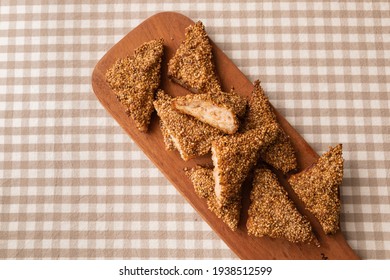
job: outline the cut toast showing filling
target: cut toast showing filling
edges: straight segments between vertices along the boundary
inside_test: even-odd
[[[223,132],[190,116],[178,112],[171,106],[172,98],[162,90],[158,90],[156,99],[153,104],[162,123],[164,131],[162,131],[165,137],[169,136],[169,148],[173,144],[179,152],[182,159],[186,161],[192,158],[198,157],[207,154],[211,148],[211,142],[217,138],[223,135]]]
[[[212,157],[214,168],[213,173],[215,184],[215,193],[217,201],[222,205],[226,205],[233,201],[241,200],[241,187],[250,171],[255,165],[259,158],[259,154],[269,145],[274,141],[277,135],[277,125],[269,125],[261,128],[250,130],[244,133],[237,134],[221,137],[212,142]]]
[[[212,47],[202,22],[198,20],[198,22],[186,28],[185,39],[180,45],[175,54],[168,62],[168,77],[172,80],[194,93],[198,93],[221,92],[221,86],[217,76],[213,60]]]
[[[297,160],[293,146],[289,137],[280,126],[277,120],[274,112],[269,102],[268,98],[265,94],[258,80],[254,81],[254,89],[253,89],[247,112],[243,125],[243,131],[256,128],[271,124],[277,124],[279,127],[279,131],[277,139],[261,155],[263,160],[270,165],[286,174],[287,173],[297,168]]]
[[[137,128],[143,132],[147,131],[154,108],[153,106],[154,94],[160,83],[161,69],[161,65],[163,53],[163,39],[149,41],[143,44],[134,51],[134,56],[130,56],[123,58],[117,60],[112,67],[107,70],[106,75],[106,79],[110,87],[114,92],[118,100],[125,108],[127,115],[133,119]]]
[[[291,175],[288,181],[294,191],[304,203],[306,207],[318,220],[326,234],[334,234],[339,228],[339,220],[341,204],[339,196],[339,187],[342,182],[343,176],[343,168],[342,145],[339,144],[333,147],[330,147],[329,151],[323,154],[313,165],[299,173]]]
[[[234,231],[236,230],[239,222],[240,217],[241,205],[241,200],[235,200],[225,205],[220,205],[217,200],[214,191],[214,186],[213,169],[205,167],[198,166],[187,171],[186,174],[190,179],[194,187],[195,192],[199,197],[207,199],[208,209],[213,212],[216,216],[229,226],[230,229]]]
[[[223,92],[192,95],[193,94],[174,98],[172,103],[173,107],[181,112],[192,116],[210,125],[219,129],[228,134],[233,134],[238,130],[240,123],[239,118],[245,114],[246,106],[247,102],[245,98],[240,96],[232,90],[231,92],[227,93]]]
[[[300,214],[293,202],[288,196],[288,194],[280,184],[275,174],[270,170],[266,168],[260,168],[254,171],[253,187],[250,196],[251,201],[248,212],[247,229],[249,234],[257,237],[268,236],[272,238],[283,238],[295,243],[315,243],[318,247],[319,243],[313,233],[310,223],[304,216]]]

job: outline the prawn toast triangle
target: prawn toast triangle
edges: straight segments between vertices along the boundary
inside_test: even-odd
[[[271,124],[277,124],[279,129],[277,140],[264,151],[261,156],[264,161],[270,165],[286,174],[287,173],[297,168],[297,160],[293,146],[289,137],[284,131],[279,124],[270,103],[261,86],[259,80],[254,81],[254,89],[253,89],[247,112],[243,125],[243,131]]]
[[[215,181],[215,194],[218,201],[221,205],[225,205],[230,202],[241,198],[241,187],[250,171],[258,161],[260,153],[269,145],[274,141],[277,135],[277,126],[273,124],[245,132],[227,136],[223,136],[212,142],[212,159],[214,167],[213,173]]]
[[[174,98],[172,103],[173,107],[181,112],[192,116],[210,125],[219,129],[228,134],[233,134],[238,130],[240,123],[239,119],[245,114],[247,102],[245,98],[240,96],[232,90],[228,93],[222,92],[215,93],[197,94],[195,95],[191,94]]]
[[[343,167],[342,144],[339,144],[334,147],[331,147],[328,152],[324,153],[315,164],[299,173],[291,175],[288,181],[294,191],[303,202],[308,210],[313,213],[318,220],[326,234],[334,234],[339,228],[339,220],[341,204],[339,197],[339,187],[342,182],[343,176]]]
[[[198,157],[207,154],[211,148],[211,142],[224,134],[222,131],[198,120],[193,117],[177,112],[172,106],[172,97],[167,94],[162,90],[157,91],[157,98],[153,103],[162,124],[164,140],[167,150],[171,150],[173,142],[173,145],[179,152],[182,159],[186,161],[192,158]]]
[[[168,63],[168,77],[185,88],[194,93],[221,92],[221,86],[218,78],[216,74],[215,66],[213,60],[212,47],[202,22],[198,20],[198,22],[186,28],[185,39],[180,45],[172,59]]]
[[[250,197],[251,203],[249,207],[247,224],[248,234],[258,237],[267,236],[274,238],[284,238],[291,242],[312,243],[319,245],[318,241],[314,235],[309,221],[304,216],[300,214],[293,202],[289,198],[287,193],[278,181],[277,177],[271,170],[264,168],[256,169],[254,175],[253,186]]]
[[[119,102],[125,107],[127,115],[133,119],[137,128],[143,132],[147,131],[154,108],[153,106],[154,94],[160,83],[160,74],[163,52],[163,39],[152,40],[143,44],[134,51],[134,56],[118,59],[111,68],[106,71],[106,80],[111,88],[114,92]]]
[[[213,172],[212,168],[197,166],[185,172],[186,174],[192,182],[195,191],[198,196],[207,200],[208,209],[213,212],[216,216],[229,226],[230,229],[234,231],[236,230],[239,222],[240,216],[240,212],[242,207],[241,200],[235,200],[225,205],[220,205],[217,200],[215,195],[214,188],[214,183]]]

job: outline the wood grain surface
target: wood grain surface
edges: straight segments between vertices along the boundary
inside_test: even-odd
[[[243,206],[241,220],[237,231],[233,232],[207,208],[206,201],[195,194],[191,183],[184,173],[184,168],[207,163],[212,164],[210,155],[184,162],[176,151],[166,151],[158,122],[157,113],[153,114],[149,132],[145,133],[139,132],[132,121],[126,114],[124,109],[106,83],[105,76],[106,71],[117,59],[133,54],[134,49],[150,39],[164,38],[164,58],[162,68],[162,78],[160,87],[173,96],[184,95],[190,93],[167,78],[167,63],[174,54],[179,45],[184,38],[185,28],[195,22],[181,14],[170,12],[163,12],[150,17],[126,35],[123,39],[113,46],[97,64],[93,72],[92,79],[93,90],[101,103],[133,140],[202,217],[231,249],[242,259],[358,259],[358,257],[349,246],[340,230],[335,235],[329,236],[325,235],[316,219],[306,211],[303,205],[297,198],[283,175],[278,174],[279,179],[301,212],[307,216],[321,245],[320,247],[304,244],[296,244],[280,239],[273,239],[266,237],[258,238],[248,236],[245,226],[249,201],[250,184],[244,185]],[[216,45],[212,43],[217,71],[220,77],[223,89],[227,92],[232,86],[241,95],[249,97],[253,87],[252,83]],[[278,119],[282,127],[291,138],[298,157],[299,170],[306,168],[315,162],[318,156],[308,144],[285,119],[275,110]]]

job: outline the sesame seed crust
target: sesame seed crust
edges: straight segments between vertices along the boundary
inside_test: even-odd
[[[210,150],[212,141],[221,136],[224,135],[222,131],[204,123],[190,116],[180,113],[173,109],[172,104],[172,98],[162,90],[158,90],[156,99],[153,103],[158,115],[163,122],[167,133],[168,133],[174,142],[176,147],[179,151],[182,159],[186,161],[193,158],[207,154]]]
[[[158,40],[152,40],[143,44],[134,51],[134,57],[128,56],[117,60],[112,67],[107,70],[106,75],[106,80],[111,88],[115,93],[119,102],[124,106],[129,117],[133,119],[138,129],[143,132],[147,132],[153,110],[154,93],[160,82],[160,74],[163,51],[163,39]]]
[[[248,174],[258,161],[260,152],[263,150],[275,140],[277,133],[277,125],[269,125],[247,131],[248,132],[221,137],[212,142],[212,154],[214,165],[214,178],[216,183],[215,192],[218,201],[221,205],[225,205],[241,197],[241,187]]]
[[[339,220],[341,204],[339,197],[339,187],[342,182],[343,174],[342,144],[339,144],[334,147],[330,147],[329,151],[323,154],[314,165],[299,173],[291,175],[288,181],[292,187],[294,191],[303,202],[308,210],[313,213],[320,223],[323,229],[326,234],[335,234],[339,228]]]
[[[220,219],[226,224],[228,225],[231,230],[236,231],[240,217],[241,205],[241,197],[225,205],[220,205],[218,202],[214,192],[214,183],[213,172],[212,168],[205,167],[197,166],[185,172],[192,182],[196,193],[199,197],[207,199],[208,209],[211,211]]]
[[[194,187],[195,192],[199,197],[204,198],[208,198],[214,191],[214,182],[212,170],[211,168],[204,167],[197,165],[197,166],[186,171],[186,175],[188,176],[191,181]]]
[[[255,170],[254,175],[253,186],[250,197],[251,203],[249,207],[247,225],[248,234],[258,237],[267,236],[274,238],[283,238],[295,243],[313,243],[318,246],[319,244],[312,231],[312,228],[309,221],[302,215],[298,211],[291,199],[289,199],[288,194],[280,184],[276,176],[271,170],[265,168]]]
[[[239,118],[245,114],[247,104],[247,100],[243,97],[239,95],[232,89],[229,93],[224,92],[197,94],[195,95],[191,94],[174,98],[172,103],[173,107],[182,113],[191,115],[199,120],[219,129],[228,134],[233,134],[238,130],[240,123]]]
[[[166,127],[163,121],[160,118],[159,122],[160,128],[163,136],[163,140],[165,145],[165,149],[168,151],[172,151],[176,150],[175,144],[170,134],[169,135],[169,131]]]
[[[264,161],[285,174],[297,168],[297,161],[294,148],[289,137],[280,126],[277,120],[269,101],[262,88],[259,80],[254,81],[254,87],[243,126],[243,131],[270,124],[277,124],[279,128],[279,132],[276,141],[271,145],[268,148],[261,156]]]
[[[168,63],[168,77],[177,83],[194,93],[200,93],[217,92],[221,91],[221,86],[218,78],[216,74],[215,67],[213,61],[212,47],[202,22],[198,20],[198,22],[187,27],[185,33],[185,40],[180,45],[172,59]]]
[[[237,229],[240,218],[240,214],[242,206],[241,201],[241,196],[223,205],[220,205],[220,204],[214,192],[213,192],[211,196],[210,195],[207,201],[208,208],[215,213],[218,218],[222,219],[223,222],[228,225],[231,230],[234,231]]]
[[[140,92],[131,90],[124,90],[117,93],[117,99],[125,106],[126,110],[126,114],[134,120],[136,125],[139,130],[143,132],[147,132],[150,121],[151,115],[154,110],[153,102],[154,98],[154,92],[148,91],[144,92]]]

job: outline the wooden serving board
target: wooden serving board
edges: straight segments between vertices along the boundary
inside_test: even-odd
[[[245,226],[249,201],[250,184],[244,185],[243,207],[241,220],[237,231],[233,232],[207,208],[206,201],[195,194],[192,184],[186,176],[183,169],[198,164],[212,163],[210,155],[185,162],[180,157],[178,152],[166,151],[158,122],[158,116],[154,113],[148,134],[139,132],[105,81],[105,73],[117,59],[133,54],[134,49],[150,39],[164,38],[164,58],[162,66],[162,78],[160,87],[169,94],[175,96],[189,94],[187,90],[169,80],[167,76],[167,63],[174,54],[180,43],[184,40],[185,28],[194,23],[192,20],[180,14],[172,12],[163,12],[150,17],[129,33],[108,51],[106,55],[98,62],[93,72],[92,79],[93,90],[101,103],[151,160],[203,218],[234,252],[242,259],[359,259],[348,245],[341,231],[332,236],[326,236],[323,232],[315,218],[307,211],[288,185],[286,179],[279,173],[279,178],[300,211],[308,217],[312,224],[315,233],[321,245],[320,247],[304,244],[294,244],[282,239],[273,239],[266,237],[258,238],[248,236]],[[240,94],[249,97],[253,88],[253,81],[249,81],[226,55],[212,42],[217,71],[220,77],[223,89],[227,92],[232,86]],[[299,169],[303,169],[315,162],[318,156],[308,144],[280,114],[275,110],[279,121],[282,127],[291,138],[298,157]]]

